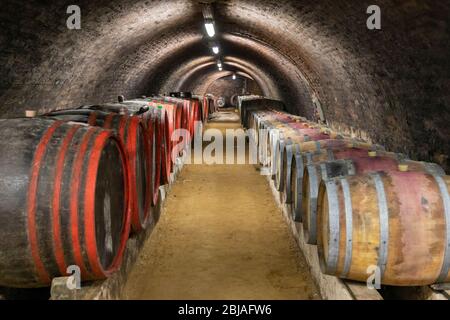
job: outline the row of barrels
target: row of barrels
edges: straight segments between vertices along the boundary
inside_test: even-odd
[[[252,130],[252,141],[257,145],[260,162],[270,174],[278,191],[293,220],[301,225],[305,242],[316,246],[322,271],[327,274],[358,281],[366,281],[375,269],[383,284],[402,286],[424,285],[449,281],[450,255],[450,178],[438,164],[410,160],[406,155],[386,151],[383,147],[350,137],[281,110],[278,106],[272,107],[267,104],[258,108],[254,103],[244,112],[243,125]]]
[[[79,268],[82,280],[96,280],[108,277],[120,268],[126,244],[130,235],[142,232],[158,219],[158,209],[161,199],[159,187],[170,182],[177,158],[191,145],[191,137],[199,133],[208,113],[203,99],[160,96],[156,97],[85,106],[71,109],[57,110],[32,118],[0,119],[0,177],[0,233],[5,237],[0,246],[0,286],[25,288],[48,286],[54,277],[63,276],[75,266]],[[176,129],[184,129],[180,135],[172,135]]]

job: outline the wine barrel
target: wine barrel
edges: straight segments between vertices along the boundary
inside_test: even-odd
[[[149,222],[151,206],[150,175],[148,153],[150,148],[144,127],[139,117],[96,111],[88,109],[68,109],[64,110],[54,111],[43,116],[65,121],[86,123],[92,126],[96,126],[108,129],[113,129],[124,143],[128,161],[130,185],[130,202],[131,220],[133,231],[139,232],[146,228]]]
[[[282,138],[290,139],[297,143],[309,141],[312,139],[329,138],[329,136],[321,133],[315,129],[310,129],[306,127],[298,127],[298,129],[294,129],[284,124],[275,123],[264,121],[260,125],[259,135],[261,141],[258,147],[259,153],[262,157],[261,162],[267,166],[271,165],[273,172],[276,170],[276,151],[277,141]]]
[[[128,200],[129,191],[127,161],[122,142],[113,135],[112,131],[38,118],[33,119],[8,119],[0,120],[0,136],[8,138],[0,140],[0,174],[2,178],[0,184],[0,232],[4,238],[0,244],[0,285],[11,287],[38,287],[50,285],[52,278],[66,275],[67,266],[74,265],[80,267],[82,280],[103,279],[119,269],[130,228],[130,219],[128,207]]]
[[[89,105],[80,107],[79,109],[86,109],[99,111],[106,112],[111,112],[120,114],[125,115],[123,114],[132,115],[137,115],[144,112],[148,109],[147,103],[143,100],[132,100],[130,101],[125,101],[121,103],[107,103],[95,105]]]
[[[169,123],[170,121],[169,115],[166,109],[163,109],[162,106],[158,107],[160,111],[158,114],[159,119],[158,124],[160,125],[160,129],[162,133],[160,146],[161,146],[162,161],[161,164],[161,184],[169,184],[170,182],[171,173],[173,164],[172,163],[171,135]]]
[[[284,185],[286,180],[286,172],[287,159],[285,158],[286,148],[289,145],[295,142],[298,143],[312,141],[323,140],[327,139],[338,138],[338,136],[331,136],[326,133],[320,131],[316,129],[298,129],[293,131],[282,131],[280,134],[280,139],[277,141],[273,157],[274,157],[276,171],[275,172],[275,185],[278,191],[283,192],[285,187]]]
[[[105,112],[112,112],[124,114],[136,114],[140,116],[144,125],[146,132],[146,139],[148,142],[147,168],[148,176],[148,192],[151,196],[151,204],[153,208],[158,205],[158,190],[162,182],[161,179],[161,175],[164,146],[161,145],[164,127],[161,122],[158,112],[161,113],[157,107],[159,103],[165,102],[163,98],[156,98],[152,98],[129,100],[119,104],[105,104],[82,107],[86,109],[97,110]],[[181,122],[180,115],[181,111],[177,111],[175,126],[178,128]],[[129,112],[124,112],[124,108]],[[151,220],[151,212],[149,218]],[[154,210],[152,207],[150,211]]]
[[[162,152],[163,147],[161,145],[162,142],[163,128],[160,122],[160,117],[158,114],[158,109],[150,108],[149,110],[141,115],[141,117],[145,126],[147,134],[147,140],[149,141],[148,158],[149,164],[150,188],[149,188],[152,195],[152,206],[157,208],[158,202],[158,194],[161,183],[161,179],[162,157],[163,157]]]
[[[320,151],[324,149],[340,149],[352,147],[357,148],[362,148],[374,150],[385,150],[382,146],[371,144],[372,143],[363,142],[351,139],[343,138],[345,139],[330,139],[324,140],[312,141],[301,143],[299,143],[299,148],[300,152],[316,152]]]
[[[399,161],[406,160],[406,156],[402,154],[383,151],[373,151],[369,149],[361,148],[368,146],[363,144],[358,147],[349,147],[342,149],[323,149],[319,151],[302,153],[298,144],[293,143],[286,146],[283,162],[285,163],[284,190],[282,200],[285,204],[290,204],[292,219],[297,222],[302,222],[302,208],[303,186],[303,180],[304,170],[306,165],[315,164],[324,161],[331,161],[353,157],[363,157],[367,156],[369,152],[378,154],[380,156],[390,157]]]
[[[274,110],[276,109],[281,110],[285,108],[283,103],[281,101],[266,99],[256,99],[254,100],[246,100],[242,101],[239,109],[241,118],[241,122],[244,127],[248,128],[249,123],[250,115],[252,111],[263,110]]]
[[[270,130],[277,128],[277,125],[283,125],[278,122],[269,121],[264,117],[259,116],[259,114],[265,114],[265,111],[258,111],[253,113],[254,115],[254,119],[251,125],[256,128],[255,139],[260,160],[260,163],[267,165],[269,161],[267,157],[269,153],[269,147],[268,143],[270,139]],[[304,123],[297,123],[298,125],[302,125],[302,127],[297,127],[300,129],[309,129]]]
[[[209,102],[208,97],[204,96],[203,95],[202,112],[202,117],[203,123],[207,123],[208,122],[210,110],[209,109]]]
[[[225,103],[225,98],[223,97],[218,97],[215,102],[215,104],[217,108],[221,108],[225,107],[226,101]]]
[[[366,156],[364,157],[354,157],[350,159],[340,160],[309,165],[305,166],[303,177],[303,185],[302,210],[301,208],[303,230],[306,243],[311,244],[316,244],[317,238],[317,200],[319,188],[321,181],[340,176],[356,175],[379,171],[392,172],[399,171],[399,167],[403,170],[425,172],[440,176],[446,175],[444,171],[439,165],[432,163],[407,160],[398,160],[392,157],[380,156]]]
[[[197,135],[201,133],[202,128],[201,124],[202,126],[201,110],[200,105],[198,100],[193,100],[194,111],[193,115],[192,128],[192,137],[196,137]]]
[[[380,271],[381,284],[400,286],[419,286],[442,282],[449,282],[450,251],[450,177],[433,175],[422,172],[390,172],[369,174],[328,180],[321,183],[318,200],[318,253],[322,271],[327,274],[358,281],[366,281],[368,268],[374,266]]]

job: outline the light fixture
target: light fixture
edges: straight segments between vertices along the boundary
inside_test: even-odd
[[[236,75],[237,74],[233,73],[232,78],[234,80],[236,80]]]
[[[221,70],[222,72],[223,68],[221,66],[218,68],[220,72]]]
[[[222,68],[222,63],[220,62],[218,62],[217,65],[219,68]]]
[[[218,54],[219,52],[219,47],[218,46],[214,46],[213,45],[212,50],[214,54]]]
[[[205,20],[205,28],[207,33],[209,37],[214,37],[215,33],[214,25],[213,20]]]

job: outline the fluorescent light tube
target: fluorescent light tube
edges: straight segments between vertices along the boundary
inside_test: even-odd
[[[205,28],[207,33],[209,37],[214,37],[215,33],[214,24],[211,22],[205,22]]]

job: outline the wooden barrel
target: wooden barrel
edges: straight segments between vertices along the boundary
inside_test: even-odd
[[[158,207],[158,194],[161,183],[161,176],[163,156],[162,150],[165,148],[161,145],[163,142],[163,127],[161,123],[161,116],[158,114],[162,113],[159,109],[151,108],[148,111],[141,115],[141,117],[145,126],[147,134],[147,140],[149,141],[148,158],[149,164],[150,184],[151,188],[149,188],[152,195],[152,207]]]
[[[148,167],[150,163],[148,157],[150,147],[147,138],[145,129],[139,117],[109,113],[85,109],[69,109],[51,112],[44,116],[60,120],[67,121],[86,123],[92,126],[98,126],[107,129],[114,130],[124,143],[128,161],[130,184],[130,202],[131,220],[133,231],[139,232],[146,228],[149,222],[151,206],[150,171]]]
[[[446,175],[444,171],[438,164],[406,160],[398,161],[396,158],[377,156],[367,157],[354,157],[350,159],[340,160],[309,165],[305,166],[303,177],[302,198],[301,211],[305,242],[309,244],[317,244],[317,200],[319,188],[321,181],[340,176],[357,175],[378,171],[391,172],[396,172],[405,168],[409,171],[425,172],[440,176]]]
[[[374,266],[380,271],[381,283],[386,285],[407,286],[420,286],[440,282],[449,282],[450,251],[450,177],[433,175],[421,172],[391,172],[369,174],[324,181],[320,186],[318,202],[318,251],[321,268],[324,273],[358,281],[365,281],[368,277],[368,268]]]
[[[217,108],[221,108],[225,107],[226,104],[225,99],[224,97],[218,97],[215,102],[215,103],[217,107]]]
[[[199,124],[201,121],[201,112],[199,104],[197,100],[192,100],[190,101],[191,107],[191,113],[189,129],[190,135],[192,138],[196,136],[199,132]]]
[[[286,167],[287,163],[286,154],[286,147],[294,143],[294,141],[297,143],[304,142],[338,138],[338,136],[334,136],[332,137],[327,134],[316,129],[299,129],[295,130],[290,130],[286,131],[282,130],[280,133],[279,139],[276,143],[274,152],[272,151],[275,170],[275,185],[278,191],[284,192],[286,179]]]
[[[281,101],[266,99],[255,99],[251,100],[246,100],[242,101],[239,110],[240,112],[241,122],[245,128],[248,128],[249,121],[251,112],[258,110],[276,110],[276,109],[280,110],[284,109],[284,105]]]
[[[264,116],[260,116],[258,115],[267,113],[264,111],[259,111],[255,113],[254,126],[257,128],[255,134],[255,139],[261,165],[262,164],[268,165],[270,161],[269,155],[271,154],[270,144],[268,144],[270,140],[271,135],[270,131],[278,128],[282,128],[293,129],[292,127],[288,127],[285,123],[276,122],[269,120]],[[310,129],[305,123],[296,122],[296,129]],[[311,131],[310,134],[313,134],[318,131]]]
[[[0,120],[0,136],[8,139],[0,139],[0,174],[2,178],[0,185],[0,229],[3,239],[0,245],[0,285],[11,287],[33,287],[48,286],[52,278],[66,275],[67,266],[76,265],[80,267],[82,280],[102,279],[119,269],[130,228],[130,219],[128,207],[129,184],[125,153],[121,141],[114,136],[112,131],[80,125],[74,125],[59,121],[35,118],[33,119],[8,119]]]
[[[202,120],[205,125],[208,121],[210,112],[209,101],[207,97],[205,96],[203,96],[202,99],[202,106],[201,104],[202,110]]]
[[[254,143],[258,148],[261,125],[262,122],[266,122],[272,124],[270,125],[274,125],[273,122],[267,122],[267,117],[269,114],[267,111],[257,110],[250,112],[249,119],[248,129],[251,129],[251,133]],[[302,127],[305,128],[307,127]]]
[[[158,192],[160,185],[165,182],[161,180],[162,162],[167,160],[163,153],[166,147],[161,144],[166,140],[163,138],[164,132],[164,124],[161,123],[161,111],[157,108],[158,104],[164,102],[164,98],[147,98],[145,99],[140,99],[125,101],[119,104],[105,104],[82,107],[85,109],[97,110],[105,112],[113,112],[123,114],[136,114],[140,116],[146,131],[146,135],[148,143],[148,153],[147,158],[148,164],[147,168],[149,180],[148,187],[148,192],[151,196],[151,203],[152,207],[158,206]],[[177,110],[176,117],[175,127],[179,129],[181,123],[180,114],[182,112]],[[129,112],[124,112],[124,108]],[[151,218],[151,212],[149,217]]]
[[[167,117],[165,120],[165,127],[167,132],[166,143],[168,147],[167,153],[168,157],[166,160],[167,170],[169,170],[169,176],[174,170],[174,161],[172,161],[172,152],[174,145],[172,139],[173,133],[175,129],[176,115],[175,109],[176,109],[175,105],[171,103],[158,103],[158,107],[162,107],[166,111]],[[165,182],[167,183],[170,181],[166,180]]]
[[[160,129],[162,133],[161,140],[162,141],[161,146],[162,161],[161,172],[161,184],[170,184],[170,178],[173,165],[172,157],[171,140],[171,135],[169,123],[170,121],[169,115],[166,109],[163,109],[162,106],[157,106],[160,111],[158,114],[159,119],[158,124],[160,125]]]
[[[299,148],[299,144],[294,143],[286,145],[283,162],[284,162],[285,173],[284,177],[285,181],[283,185],[284,189],[281,200],[283,203],[290,204],[291,214],[294,221],[298,222],[302,222],[302,207],[303,185],[303,179],[304,169],[306,165],[318,163],[324,161],[331,161],[359,156],[362,157],[367,156],[369,152],[377,154],[381,156],[389,157],[399,160],[397,161],[405,160],[406,156],[402,154],[383,151],[374,151],[366,149],[360,147],[356,148],[352,147],[341,149],[323,149],[320,151],[301,153]]]
[[[165,97],[164,101],[176,104],[176,114],[175,118],[176,124],[175,129],[182,129],[188,131],[182,134],[182,139],[183,137],[182,149],[186,149],[189,148],[192,140],[192,135],[194,131],[194,125],[193,118],[195,113],[196,118],[201,116],[197,114],[200,110],[194,110],[194,102],[192,101],[197,101],[196,109],[199,109],[198,100],[184,99],[169,97]],[[173,145],[178,144],[176,141]]]
[[[384,150],[383,146],[376,145],[369,143],[346,138],[344,139],[332,139],[313,141],[299,143],[299,148],[300,152],[319,152],[325,149],[337,149],[352,148],[350,147],[357,148],[361,148],[377,150]]]
[[[119,103],[108,103],[93,105],[89,105],[80,107],[80,109],[86,109],[107,112],[111,112],[121,114],[136,115],[145,112],[148,108],[147,104],[145,100],[132,100],[130,101],[126,101]]]

